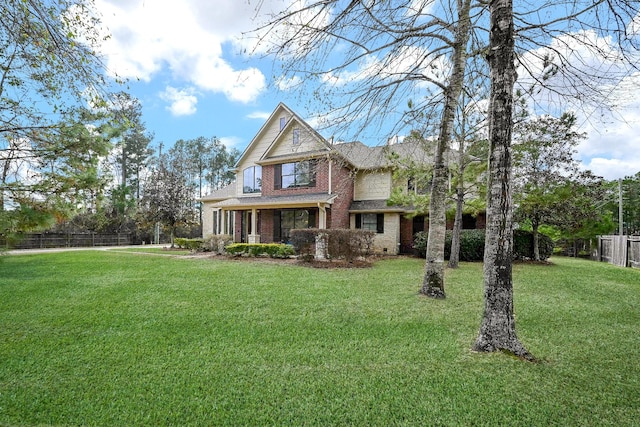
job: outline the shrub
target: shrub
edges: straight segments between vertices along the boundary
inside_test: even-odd
[[[484,256],[485,230],[461,230],[460,243],[460,261],[482,261]],[[514,230],[514,259],[533,259],[533,235],[531,231],[518,230]],[[553,242],[547,235],[539,234],[539,253],[542,260],[548,259],[553,254]],[[426,251],[428,232],[420,232],[415,234],[413,247],[417,256],[426,257]],[[445,241],[445,258],[449,258],[451,251],[452,230],[447,230]]]
[[[272,258],[287,258],[295,253],[293,247],[287,244],[280,244],[272,243],[264,244],[234,243],[227,246],[225,249],[228,254],[236,256],[241,255],[253,256],[254,257],[266,255]]]
[[[318,229],[293,229],[290,233],[290,241],[296,253],[300,255],[305,259],[310,260],[315,256],[316,240],[318,234],[320,230]]]
[[[364,230],[340,229],[297,229],[291,231],[290,239],[297,254],[301,255],[305,259],[310,259],[315,256],[316,244],[318,237],[325,239],[326,243],[324,246],[324,257],[330,259],[344,259],[349,263],[359,256],[367,256],[371,253],[375,236],[375,232]]]
[[[204,240],[203,247],[205,251],[211,251],[220,254],[224,253],[227,246],[233,243],[233,237],[230,235],[223,234],[225,235],[210,235]]]
[[[519,230],[514,230],[514,259],[524,260],[525,259],[533,259],[533,234],[531,231]],[[541,260],[546,260],[553,254],[554,244],[550,237],[539,233],[538,236],[539,254]]]
[[[326,257],[332,259],[344,259],[349,263],[359,256],[366,256],[370,255],[372,249],[375,236],[375,232],[366,230],[338,229],[321,230],[327,239],[326,252]]]
[[[196,251],[201,248],[202,248],[203,244],[203,239],[199,238],[192,239],[186,238],[174,238],[174,244],[183,249],[188,249],[192,251]]]

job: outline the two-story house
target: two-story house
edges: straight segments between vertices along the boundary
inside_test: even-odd
[[[420,161],[431,162],[431,154],[426,152],[416,143],[404,143],[374,147],[369,147],[359,142],[334,144],[323,137],[285,105],[281,103],[276,108],[242,154],[236,165],[236,180],[228,186],[203,197],[203,233],[205,237],[214,234],[230,234],[235,241],[252,243],[287,242],[292,228],[338,228],[367,229],[377,232],[374,247],[378,253],[398,254],[410,248],[414,233],[425,229],[425,216],[406,218],[407,208],[386,205],[395,184],[388,154],[390,149],[404,157],[409,156]]]

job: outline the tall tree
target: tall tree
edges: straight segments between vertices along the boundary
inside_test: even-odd
[[[193,190],[183,174],[162,164],[153,171],[144,189],[141,210],[147,220],[160,222],[169,229],[171,238],[171,247],[174,247],[175,232],[179,225],[190,225],[196,221],[193,206]]]
[[[56,138],[60,133],[61,113],[72,109],[88,98],[95,103],[100,98],[89,94],[101,94],[105,84],[102,65],[96,51],[101,39],[99,21],[96,17],[91,0],[5,0],[0,6],[0,86],[0,168],[3,180],[0,184],[0,210],[6,209],[6,201],[15,206],[16,201],[10,199],[12,194],[6,190],[10,180],[13,187],[20,184],[25,192],[43,183],[25,179],[12,180],[8,178],[11,172],[22,178],[21,169],[27,165],[42,162],[44,157],[68,149]],[[40,187],[39,191],[47,193],[48,189]]]
[[[140,173],[146,167],[147,163],[153,152],[149,145],[154,135],[146,130],[146,126],[142,119],[142,106],[139,100],[124,92],[120,92],[111,97],[111,104],[114,117],[121,123],[124,130],[115,146],[116,151],[118,152],[120,173],[119,172],[120,186],[129,187],[132,191],[124,191],[133,195],[136,200],[140,199],[141,184],[140,179]]]
[[[569,184],[580,173],[578,160],[573,158],[577,145],[586,136],[575,131],[576,119],[573,114],[565,113],[559,118],[548,116],[539,116],[519,123],[515,126],[514,161],[514,188],[516,207],[516,215],[520,220],[529,221],[533,230],[534,258],[539,261],[538,239],[539,227],[544,224],[551,225],[558,225],[575,210],[567,199]]]
[[[480,15],[472,14],[472,0],[443,1],[441,7],[433,0],[374,1],[370,2],[330,0],[320,0],[307,3],[293,2],[291,7],[271,18],[269,23],[257,30],[263,44],[272,41],[270,53],[284,60],[284,71],[292,82],[301,81],[299,74],[304,74],[306,84],[320,83],[315,94],[330,111],[328,121],[337,129],[361,132],[368,126],[393,115],[398,106],[411,99],[410,109],[404,117],[409,118],[418,114],[437,131],[433,176],[429,201],[429,233],[424,277],[420,292],[433,298],[444,298],[444,246],[446,219],[446,197],[448,170],[445,160],[452,138],[452,126],[463,85],[473,22]],[[339,47],[341,58],[336,61],[332,55]],[[478,1],[475,9],[482,10],[484,6]]]
[[[478,336],[473,346],[474,350],[484,352],[504,351],[528,359],[534,358],[517,338],[513,305],[513,293],[512,270],[513,250],[511,144],[513,105],[513,89],[516,78],[514,40],[513,5],[511,0],[491,0],[489,4],[490,12],[490,39],[488,59],[491,73],[491,93],[489,109],[489,140],[490,146],[489,177],[487,207],[487,225],[485,241],[484,270],[484,311]]]

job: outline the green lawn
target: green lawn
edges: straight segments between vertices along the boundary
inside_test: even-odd
[[[150,256],[109,251],[85,251],[42,255],[6,256],[0,259],[0,425],[85,425],[116,426],[161,425],[378,425],[509,425],[538,426],[639,425],[640,417],[640,271],[585,261],[556,258],[551,266],[516,265],[514,269],[516,315],[520,339],[541,362],[533,365],[501,354],[476,354],[469,351],[479,327],[482,304],[481,264],[463,264],[458,271],[447,270],[448,300],[436,301],[418,296],[424,263],[416,259],[379,260],[372,269],[328,270],[266,263]]]

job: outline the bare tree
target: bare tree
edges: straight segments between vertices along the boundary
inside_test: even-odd
[[[491,74],[491,93],[489,111],[489,134],[490,152],[487,212],[487,227],[485,241],[484,272],[484,313],[479,334],[472,349],[483,352],[505,351],[526,359],[534,358],[517,338],[513,306],[512,262],[513,256],[513,239],[511,178],[511,145],[513,102],[513,89],[516,78],[514,40],[513,6],[511,0],[492,0],[489,5],[490,9],[490,39],[488,60]]]
[[[396,132],[406,120],[413,129],[417,115],[424,122],[437,129],[437,142],[434,154],[433,178],[429,203],[429,235],[424,278],[420,292],[433,298],[444,298],[444,250],[446,219],[446,199],[448,171],[445,155],[450,146],[454,118],[462,89],[474,19],[481,17],[482,3],[475,4],[470,0],[454,0],[440,3],[433,0],[417,1],[405,0],[397,2],[381,1],[363,2],[357,1],[321,0],[303,4],[295,3],[283,12],[271,16],[268,23],[255,31],[263,43],[272,42],[267,52],[283,60],[285,79],[289,82],[301,81],[299,74],[305,75],[305,84],[319,84],[316,93],[329,112],[324,123],[341,132],[362,135],[368,127],[380,129],[383,120],[395,116],[398,124],[390,133]],[[396,113],[398,105],[409,104],[408,112]],[[335,62],[331,55],[339,48],[343,58]]]

